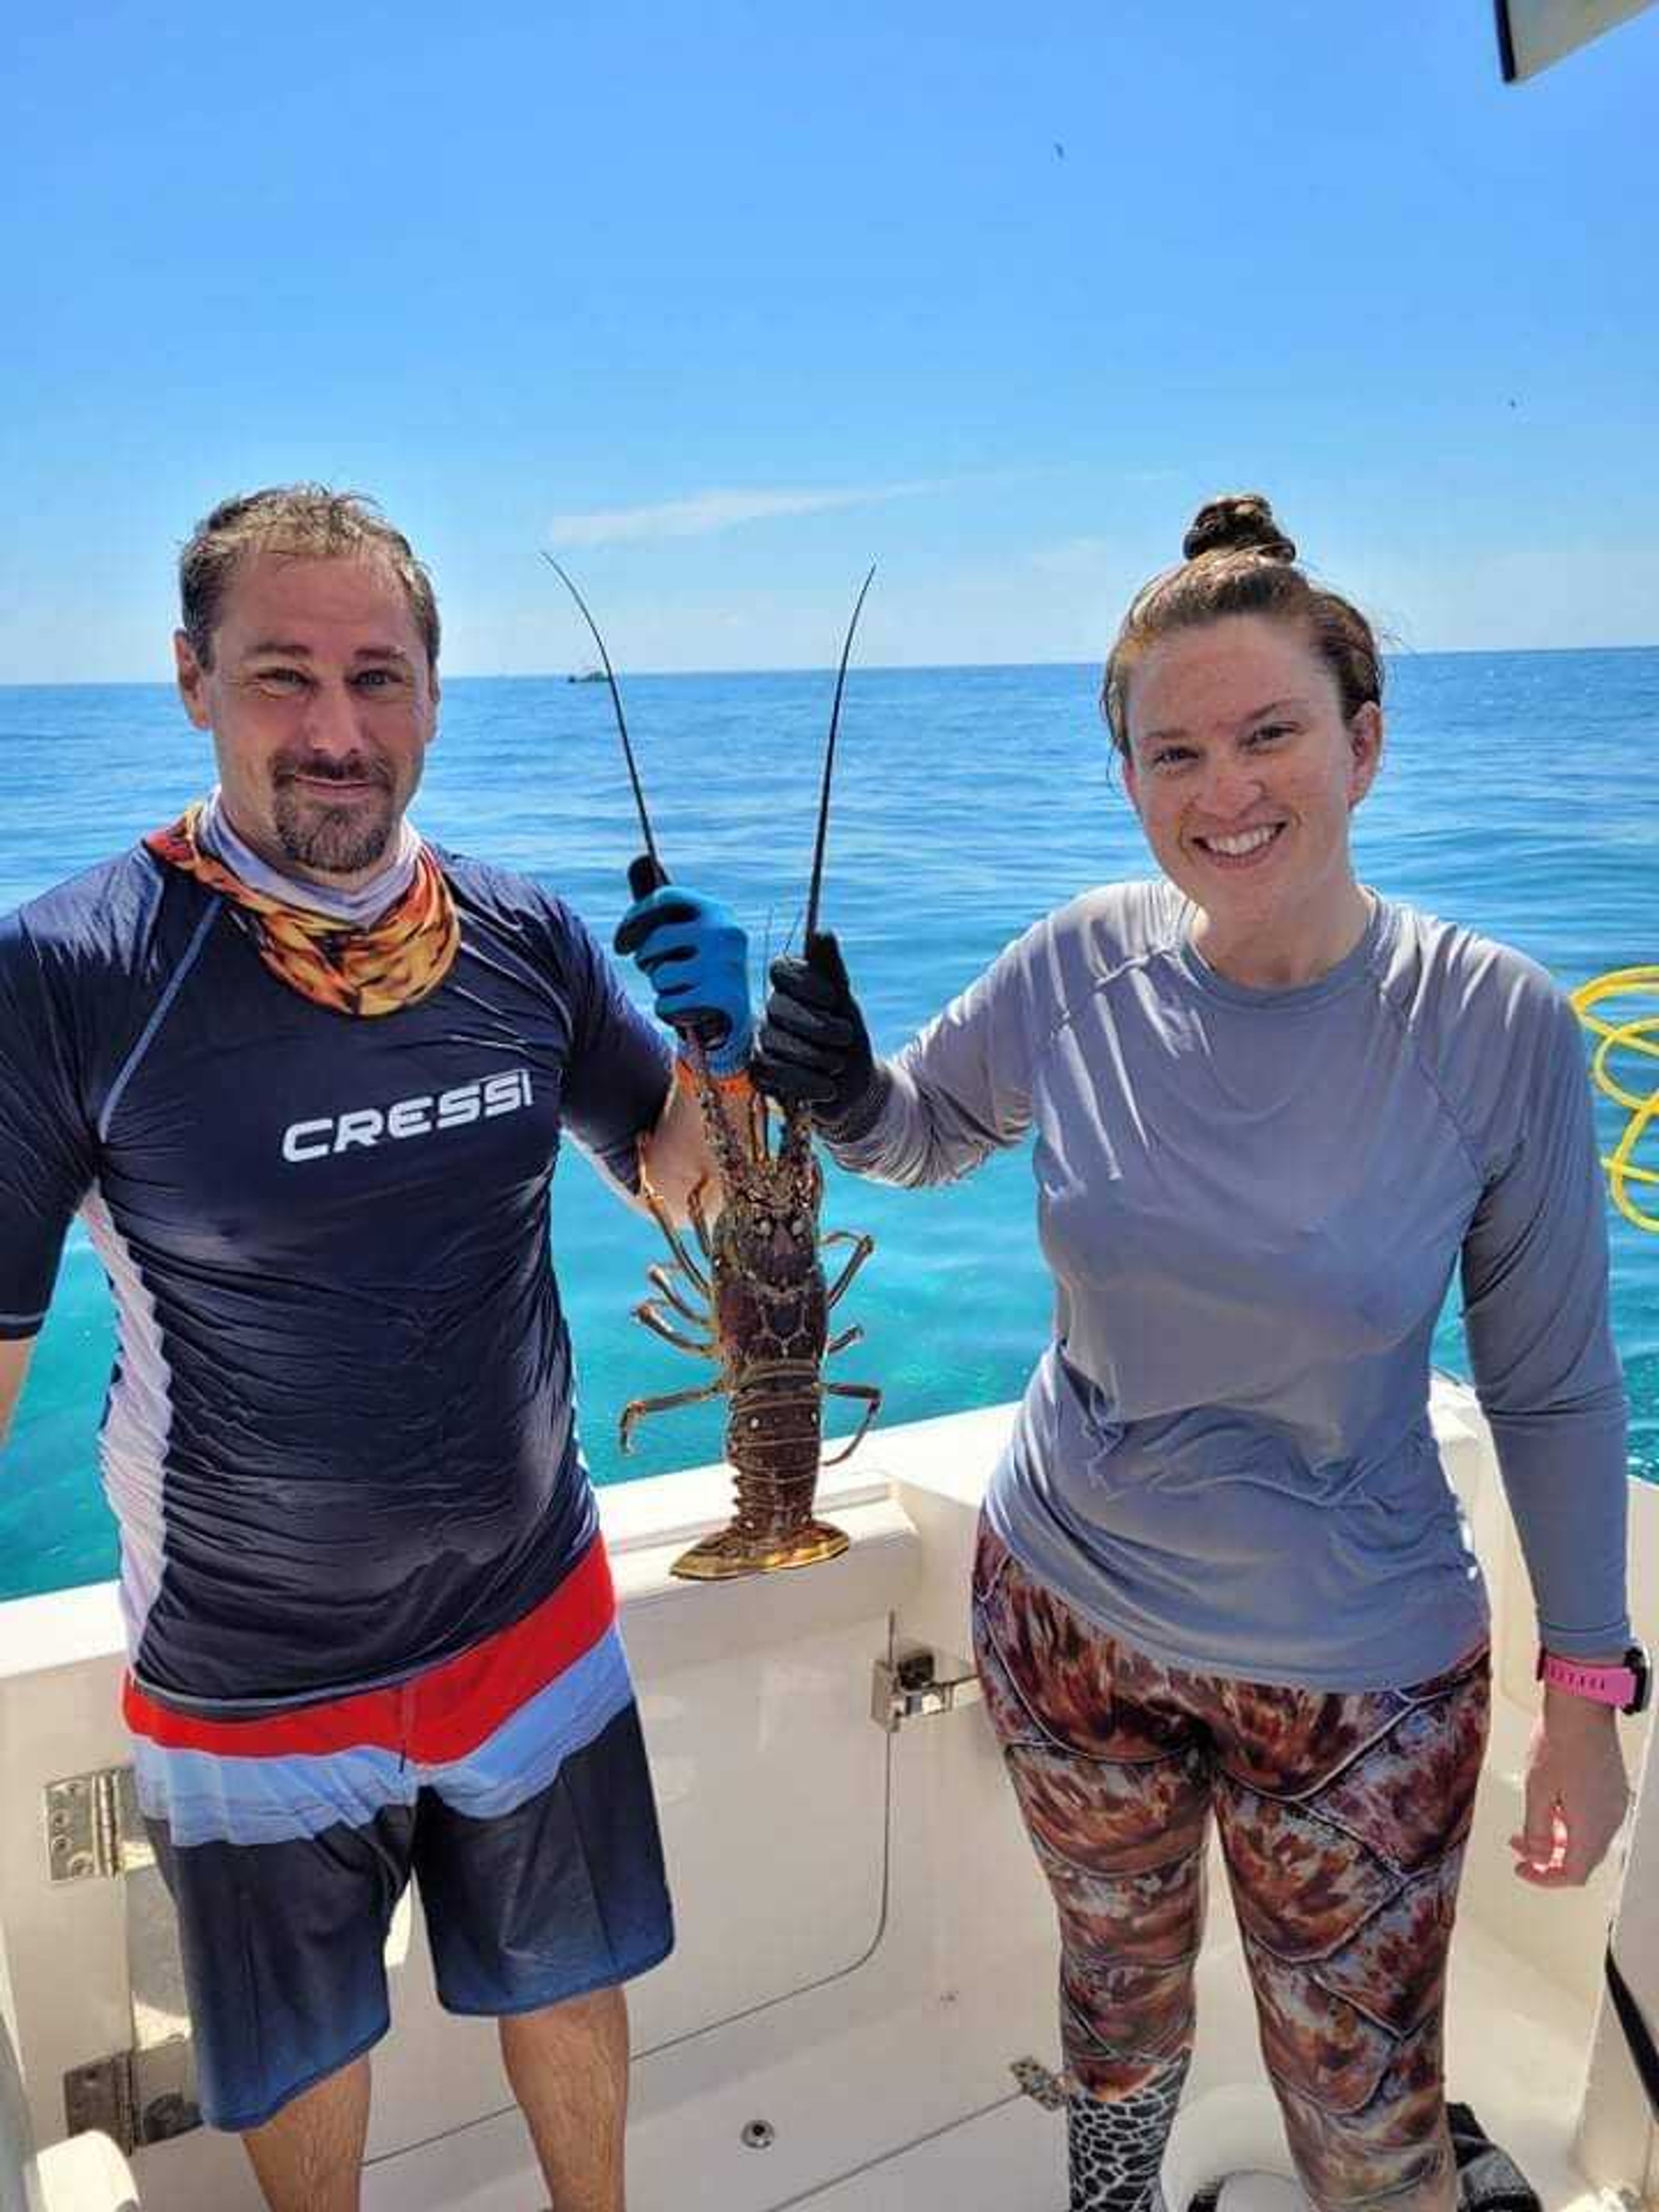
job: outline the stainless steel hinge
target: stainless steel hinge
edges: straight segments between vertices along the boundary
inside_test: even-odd
[[[890,1658],[879,1659],[874,1663],[872,1716],[878,1725],[893,1734],[907,1721],[945,1712],[959,1705],[976,1701],[982,1696],[975,1673],[962,1661],[951,1660],[924,1646],[899,1649]]]
[[[63,2077],[67,2134],[98,2129],[112,2137],[125,2154],[201,2126],[201,2114],[196,2100],[191,2047],[187,2039],[178,2039],[124,2052],[72,2070]]]
[[[44,1792],[50,1881],[56,1884],[125,1875],[153,1864],[155,1857],[139,1811],[132,1768],[125,1765],[48,1783]]]
[[[140,1814],[132,1768],[122,1765],[48,1783],[43,1800],[50,1880],[54,1885],[119,1877],[132,2039],[130,2048],[74,2069],[63,2076],[66,2128],[70,2134],[96,2128],[109,2135],[125,2154],[201,2125],[176,1918]]]
[[[1067,2075],[1057,2075],[1036,2058],[1028,2056],[1010,2062],[1010,2069],[1022,2094],[1048,2111],[1058,2111],[1066,2107],[1073,2084]]]

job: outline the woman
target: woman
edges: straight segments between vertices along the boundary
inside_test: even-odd
[[[1583,1881],[1614,1836],[1627,1801],[1613,1706],[1637,1694],[1624,1583],[1625,1404],[1607,1324],[1602,1204],[1575,1018],[1541,971],[1515,952],[1391,902],[1357,883],[1348,829],[1382,752],[1382,659],[1363,616],[1304,577],[1264,500],[1213,501],[1187,534],[1184,561],[1137,596],[1107,664],[1103,709],[1162,880],[1103,885],[1036,924],[889,1065],[875,1060],[833,939],[776,965],[754,1074],[770,1092],[807,1102],[843,1165],[902,1184],[950,1180],[1034,1131],[1039,1236],[1055,1279],[1056,1322],[987,1497],[974,1575],[975,1650],[994,1726],[1060,1916],[1073,2209],[1149,2204],[1190,2052],[1206,1818],[1219,1820],[1271,2071],[1303,2183],[1318,2204],[1443,2210],[1456,2201],[1440,2057],[1446,1948],[1487,1717],[1486,1602],[1429,1425],[1430,1344],[1453,1264],[1460,1262],[1470,1358],[1528,1559],[1553,1680],[1547,1680],[1516,1871],[1540,1886]]]

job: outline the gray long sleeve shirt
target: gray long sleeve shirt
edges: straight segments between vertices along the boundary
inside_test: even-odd
[[[1543,971],[1518,953],[1401,905],[1379,901],[1362,941],[1340,965],[1304,988],[1245,988],[1212,970],[1189,941],[1190,908],[1169,884],[1103,887],[1037,923],[897,1057],[882,1116],[864,1139],[833,1149],[846,1167],[902,1185],[950,1181],[1034,1130],[1039,1237],[1056,1285],[1054,1338],[1037,1364],[986,1501],[992,1522],[1026,1565],[1106,1629],[1169,1664],[1320,1689],[1407,1685],[1453,1664],[1486,1630],[1486,1593],[1427,1418],[1431,1342],[1453,1266],[1460,1262],[1470,1358],[1534,1588],[1541,1638],[1563,1656],[1593,1656],[1626,1645],[1626,1402],[1608,1326],[1604,1204],[1576,1018]]]

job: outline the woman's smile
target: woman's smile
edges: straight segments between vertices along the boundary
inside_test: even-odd
[[[1280,820],[1241,831],[1205,835],[1192,834],[1189,840],[1212,862],[1232,871],[1260,866],[1279,841],[1286,824]]]

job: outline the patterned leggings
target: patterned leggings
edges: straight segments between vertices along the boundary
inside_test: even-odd
[[[974,1574],[975,1650],[990,1715],[1060,1917],[1061,2036],[1070,2073],[1073,2212],[1139,2212],[1152,2197],[1194,2033],[1193,1975],[1201,1938],[1206,1816],[1215,1809],[1257,2006],[1262,2047],[1303,2185],[1321,2207],[1358,2207],[1437,2180],[1447,2155],[1441,2070],[1446,1954],[1488,1716],[1488,1665],[1484,1648],[1451,1671],[1407,1688],[1332,1695],[1166,1668],[1117,1642],[1027,1574],[982,1522]]]

